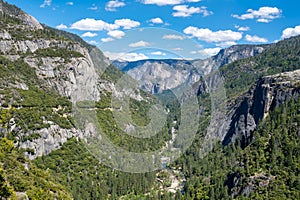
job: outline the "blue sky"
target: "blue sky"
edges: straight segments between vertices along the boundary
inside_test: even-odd
[[[236,44],[259,44],[272,43],[288,37],[300,34],[300,0],[172,0],[97,0],[5,0],[9,3],[14,4],[33,16],[41,22],[49,26],[65,30],[79,35],[86,41],[97,46],[108,56],[112,59],[134,60],[152,58],[162,59],[167,58],[205,58],[215,54],[221,49]]]

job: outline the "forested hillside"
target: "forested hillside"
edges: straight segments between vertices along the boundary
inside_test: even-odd
[[[260,54],[253,57],[248,58],[237,61],[220,68],[221,73],[225,80],[225,85],[227,90],[227,94],[229,97],[236,96],[249,89],[250,86],[259,78],[263,76],[275,74],[277,73],[299,69],[300,63],[300,37],[296,36],[270,45]]]

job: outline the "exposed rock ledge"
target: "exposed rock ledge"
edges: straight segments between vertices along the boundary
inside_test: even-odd
[[[253,132],[257,127],[260,121],[264,119],[269,113],[269,112],[274,110],[278,106],[289,100],[298,98],[300,94],[300,70],[294,70],[296,71],[287,72],[274,75],[268,76],[262,78],[257,81],[255,87],[248,92],[237,99],[231,108],[230,112],[228,114],[229,120],[221,122],[228,125],[222,131],[225,133],[223,138],[223,144],[225,145],[236,139],[242,140],[241,141],[242,146],[246,146],[252,141],[253,137]]]

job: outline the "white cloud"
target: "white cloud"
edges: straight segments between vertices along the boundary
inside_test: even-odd
[[[174,6],[173,9],[174,11],[176,11],[171,14],[175,17],[188,17],[192,15],[192,14],[201,13],[205,17],[213,14],[213,12],[207,10],[207,8],[203,6],[201,7],[188,7],[188,5],[176,5],[178,6]]]
[[[227,47],[232,46],[238,44],[236,42],[232,41],[227,41],[223,42],[216,44],[216,46],[224,48]]]
[[[154,4],[160,6],[171,5],[175,5],[188,2],[199,2],[202,0],[139,0],[144,4]]]
[[[150,45],[151,44],[145,41],[141,41],[143,40],[133,43],[129,44],[129,47],[145,47]]]
[[[165,35],[164,34],[163,39],[170,40],[182,40],[186,38],[185,36],[178,35],[172,34],[168,34],[170,35]]]
[[[83,34],[82,33],[81,37],[95,37],[99,35],[97,33],[87,32]]]
[[[129,19],[118,19],[120,20],[115,20],[115,25],[122,27],[125,29],[129,29],[134,28],[140,26],[140,22]]]
[[[94,40],[90,40],[92,41],[88,41],[89,44],[94,45],[98,45],[98,42]]]
[[[167,54],[160,51],[155,51],[157,52],[152,52],[151,55],[163,56],[167,56],[165,55]]]
[[[146,54],[140,53],[133,53],[113,52],[106,51],[105,53],[104,51],[105,56],[106,56],[111,60],[117,60],[130,61],[134,61],[147,59],[150,58],[145,55]]]
[[[47,6],[51,6],[52,0],[44,0],[43,4],[40,5],[41,8],[45,8]]]
[[[105,43],[108,42],[114,41],[114,39],[110,37],[106,38],[101,38],[101,41]]]
[[[66,5],[68,5],[73,6],[74,4],[74,2],[67,2]]]
[[[125,32],[124,32],[120,30],[114,30],[110,31],[106,34],[114,38],[121,39],[124,35],[125,37]]]
[[[163,22],[163,20],[161,18],[157,17],[158,18],[153,18],[148,21],[151,22],[154,24],[162,24]]]
[[[283,30],[281,38],[283,39],[298,35],[300,35],[300,25],[297,25],[299,26],[295,26],[294,28],[287,28],[284,30]]]
[[[57,25],[56,28],[59,29],[67,29],[68,27],[64,24],[59,24],[61,25]]]
[[[140,26],[140,22],[129,19],[119,19],[114,21],[114,24],[111,24],[106,22],[102,20],[98,20],[91,18],[85,18],[87,19],[82,19],[76,22],[71,25],[71,29],[83,30],[92,31],[103,31],[101,30],[111,31],[119,28],[122,27],[125,29],[129,29]]]
[[[119,26],[115,24],[111,24],[107,23],[102,20],[96,20],[92,18],[85,18],[87,19],[82,19],[76,22],[71,25],[71,29],[83,30],[92,31],[99,31],[106,30],[108,31],[113,30],[119,28]]]
[[[190,51],[190,54],[197,54],[197,51]]]
[[[140,1],[144,4],[155,4],[159,6],[170,5],[174,5],[179,4],[184,2],[184,0],[142,0]]]
[[[192,36],[198,38],[198,40],[202,40],[208,42],[218,42],[235,41],[240,40],[242,37],[242,33],[238,32],[235,32],[231,30],[221,30],[214,32],[207,28],[199,28],[191,26],[188,27],[184,29],[184,33]]]
[[[106,5],[105,10],[110,11],[116,11],[116,8],[123,7],[126,5],[123,1],[116,0],[113,0],[109,1]]]
[[[256,36],[257,35],[252,36],[248,34],[245,36],[245,39],[249,42],[257,42],[264,43],[269,41],[267,39]]]
[[[203,57],[207,57],[216,55],[221,49],[222,48],[205,48],[207,49],[203,49],[198,51]]]
[[[249,31],[250,29],[250,27],[246,26],[242,27],[244,26],[240,26],[236,25],[235,28],[239,30],[237,31]]]
[[[232,17],[243,20],[250,19],[257,19],[257,23],[258,22],[268,23],[277,18],[280,18],[282,13],[282,10],[281,10],[276,7],[260,7],[258,10],[248,9],[246,14],[239,15],[233,14]]]

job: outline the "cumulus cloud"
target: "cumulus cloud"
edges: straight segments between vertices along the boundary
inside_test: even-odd
[[[232,17],[243,20],[250,19],[256,19],[257,23],[258,22],[268,23],[277,18],[280,18],[282,13],[282,10],[281,10],[276,7],[261,7],[257,10],[249,9],[248,8],[247,13],[241,15],[233,14]]]
[[[142,40],[134,43],[129,44],[129,47],[145,47],[150,45],[151,44],[145,41]]]
[[[82,19],[76,22],[71,25],[71,29],[83,30],[92,31],[100,31],[105,30],[109,31],[120,28],[119,27],[119,26],[115,24],[110,24],[102,20],[98,20],[91,18],[85,18],[87,19]]]
[[[238,44],[236,42],[232,41],[225,41],[227,42],[223,42],[216,44],[216,46],[224,48],[227,47],[232,46]]]
[[[97,33],[87,32],[83,34],[82,33],[81,37],[95,37],[99,35]]]
[[[131,53],[133,52],[129,53],[117,52],[111,52],[107,51],[103,53],[111,60],[115,60],[128,61],[134,61],[147,59],[150,58],[145,55],[146,54],[140,53]]]
[[[203,57],[207,57],[216,55],[221,49],[222,48],[218,48],[218,47],[216,48],[208,48],[200,50],[197,52],[200,53]]]
[[[124,32],[120,30],[114,30],[110,31],[106,34],[114,38],[121,39],[124,35],[125,37],[125,32]]]
[[[188,27],[184,29],[184,33],[192,36],[198,38],[198,40],[202,40],[208,42],[218,42],[235,41],[240,40],[242,37],[242,33],[238,32],[235,32],[231,30],[221,30],[214,32],[211,30],[207,28],[199,28],[191,26]]]
[[[295,28],[287,28],[284,30],[283,30],[281,38],[284,39],[288,38],[293,36],[300,35],[300,25],[297,26],[293,27]]]
[[[62,29],[67,29],[68,27],[64,24],[59,24],[61,25],[57,25],[56,28],[61,30]]]
[[[163,22],[164,21],[160,18],[158,16],[157,18],[153,18],[148,21],[154,24],[162,24]]]
[[[161,38],[168,40],[182,40],[186,38],[187,37],[179,35],[171,34],[167,34],[169,35],[165,35]]]
[[[140,26],[140,22],[129,19],[118,19],[120,20],[115,20],[114,24],[118,26],[123,27],[125,29],[129,29],[134,28]]]
[[[44,0],[43,4],[40,5],[41,8],[45,8],[47,6],[51,6],[52,0]]]
[[[165,55],[167,54],[160,51],[155,51],[157,52],[151,52],[151,55],[163,56],[167,56]]]
[[[110,37],[106,38],[101,38],[101,41],[105,43],[108,42],[114,41],[114,39]]]
[[[140,1],[144,4],[155,4],[159,6],[170,5],[174,5],[179,4],[184,2],[184,0],[142,0]]]
[[[74,2],[66,2],[66,6],[67,5],[73,6],[74,4]]]
[[[126,5],[123,1],[116,0],[113,0],[109,1],[106,5],[105,10],[110,11],[116,11],[116,8],[123,7]]]
[[[90,31],[101,31],[103,30],[110,31],[123,27],[123,29],[129,29],[140,26],[140,22],[129,19],[121,19],[115,20],[113,24],[108,23],[102,20],[98,20],[91,18],[85,18],[87,19],[82,19],[76,22],[71,25],[71,29],[83,30]]]
[[[188,5],[176,5],[178,6],[174,6],[173,9],[174,11],[176,11],[171,14],[175,17],[188,17],[192,15],[193,14],[200,13],[205,17],[213,14],[213,12],[207,10],[207,8],[203,6],[201,7],[188,7]]]
[[[248,34],[245,36],[246,41],[251,42],[257,42],[264,43],[269,41],[267,39],[256,36],[257,35],[252,36]]]
[[[154,4],[160,6],[170,5],[174,5],[190,2],[199,2],[202,0],[140,0],[140,2],[142,2],[144,4]]]
[[[250,27],[246,26],[240,26],[236,25],[235,28],[239,30],[237,31],[249,31],[250,29]]]
[[[89,44],[94,45],[98,45],[98,42],[94,40],[90,40],[92,41],[88,41]]]

